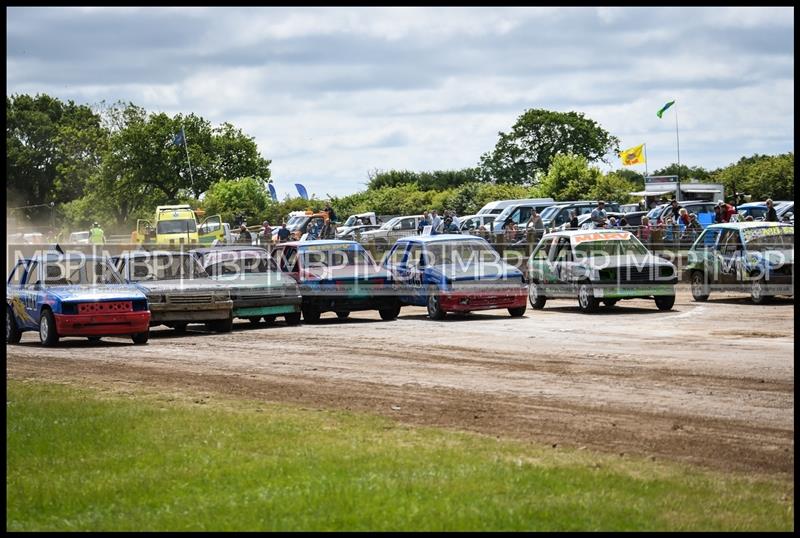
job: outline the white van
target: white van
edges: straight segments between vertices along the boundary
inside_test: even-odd
[[[505,200],[501,200],[490,202],[483,206],[477,213],[479,215],[488,214],[499,215],[506,207],[516,204],[527,203],[531,203],[541,207],[546,207],[550,205],[554,205],[556,202],[551,198],[539,198],[535,199],[525,199]]]
[[[549,199],[535,199],[531,200],[518,200],[511,204],[508,204],[496,217],[492,225],[492,230],[495,235],[503,234],[503,226],[506,220],[510,219],[519,226],[523,226],[529,219],[534,208],[540,214],[546,209],[559,203]]]

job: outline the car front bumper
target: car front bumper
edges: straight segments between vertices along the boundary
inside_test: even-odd
[[[130,312],[99,314],[82,314],[72,315],[58,314],[54,315],[57,333],[61,336],[104,336],[127,335],[145,332],[149,329],[151,313],[147,311],[134,311]]]

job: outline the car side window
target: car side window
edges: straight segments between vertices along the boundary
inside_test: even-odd
[[[400,243],[396,243],[389,257],[387,258],[386,265],[391,266],[398,266],[402,264],[407,248],[407,244]]]
[[[568,238],[561,237],[555,247],[554,254],[550,257],[556,262],[562,262],[571,261],[572,257],[571,252],[571,246]]]
[[[550,242],[543,239],[539,244],[538,248],[534,252],[532,256],[533,259],[539,261],[539,260],[543,261],[548,259],[548,254]]]
[[[19,262],[14,268],[11,273],[9,277],[8,284],[12,286],[18,286],[21,284],[23,275],[24,274],[25,264],[24,262]]]
[[[720,243],[721,247],[720,249],[723,254],[732,254],[741,249],[741,244],[739,240],[739,234],[738,230],[726,230],[725,235],[721,239]]]
[[[36,284],[40,282],[39,269],[39,264],[36,262],[32,262],[29,266],[26,272],[26,281],[25,286],[29,288],[33,288]]]

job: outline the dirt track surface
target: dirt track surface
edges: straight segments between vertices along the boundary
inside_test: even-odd
[[[779,298],[769,305],[755,306],[744,295],[714,296],[706,303],[694,303],[686,290],[681,290],[673,312],[658,312],[652,300],[628,300],[592,316],[580,313],[574,300],[553,300],[541,311],[528,310],[524,318],[512,320],[505,311],[490,311],[461,318],[451,315],[443,322],[428,321],[422,308],[405,307],[396,321],[383,322],[375,312],[356,312],[343,322],[326,313],[319,325],[287,326],[281,322],[255,329],[240,320],[230,334],[207,334],[200,325],[181,336],[164,327],[154,328],[147,346],[133,346],[129,340],[109,338],[96,345],[82,339],[64,339],[58,349],[41,348],[36,333],[26,333],[20,346],[7,346],[7,376],[16,379],[41,379],[123,389],[141,388],[192,395],[198,404],[220,396],[297,403],[307,407],[366,411],[414,424],[441,426],[562,446],[583,447],[609,452],[689,462],[724,470],[793,476],[794,440],[793,300]]]

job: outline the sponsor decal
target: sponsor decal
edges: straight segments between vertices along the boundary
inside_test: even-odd
[[[620,232],[602,233],[594,232],[585,234],[573,235],[572,240],[573,244],[578,244],[583,242],[592,241],[626,240],[631,238],[631,232]]]
[[[742,230],[745,240],[748,241],[758,238],[785,235],[794,235],[794,230],[793,226],[781,226],[775,223],[773,225],[769,226],[754,228],[747,228]]]

